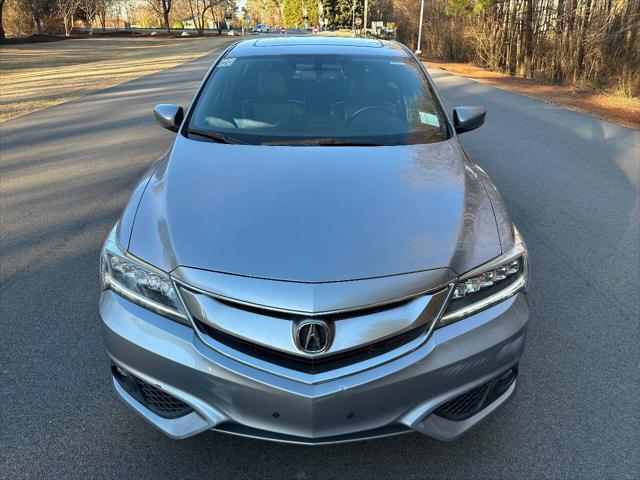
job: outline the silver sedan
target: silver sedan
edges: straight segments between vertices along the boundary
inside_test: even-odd
[[[415,431],[443,440],[456,439],[507,402],[515,392],[529,312],[527,302],[528,252],[489,176],[464,152],[457,135],[483,125],[486,111],[480,107],[458,107],[449,118],[423,65],[400,43],[351,38],[281,37],[246,40],[229,47],[211,67],[188,110],[165,104],[155,107],[157,122],[177,134],[172,148],[149,168],[133,192],[131,200],[104,245],[100,261],[102,287],[100,309],[114,386],[123,401],[172,438],[185,438],[207,430],[300,444],[338,443]]]

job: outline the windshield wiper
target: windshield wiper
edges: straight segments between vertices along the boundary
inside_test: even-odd
[[[191,134],[203,137],[214,141],[218,143],[231,144],[247,144],[247,142],[241,140],[221,133],[210,131],[188,128],[186,131],[187,135],[191,135]]]
[[[382,144],[373,142],[366,141],[339,139],[341,138],[313,138],[309,139],[295,139],[272,141],[263,142],[261,145],[274,146],[383,146]]]

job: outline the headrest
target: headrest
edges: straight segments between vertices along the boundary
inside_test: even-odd
[[[260,97],[286,97],[286,84],[284,76],[280,72],[272,70],[268,70],[259,72],[258,79],[257,92]]]
[[[370,102],[374,102],[385,99],[389,96],[388,85],[388,81],[385,75],[375,74],[370,72],[360,71],[351,76],[350,90],[351,98],[354,100],[365,100]]]

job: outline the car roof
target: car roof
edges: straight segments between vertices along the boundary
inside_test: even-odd
[[[241,41],[230,50],[227,55],[232,57],[295,54],[342,54],[365,55],[374,55],[404,57],[408,57],[408,53],[400,43],[374,39],[347,37],[317,36],[308,35],[304,36],[296,36],[292,35],[275,37],[252,39]]]

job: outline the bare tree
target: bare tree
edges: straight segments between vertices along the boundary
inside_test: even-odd
[[[167,33],[171,33],[171,29],[169,17],[173,4],[173,0],[147,0],[147,3],[152,10],[162,19],[164,27],[166,28]]]
[[[235,7],[235,0],[223,0],[218,4],[211,8],[211,13],[213,21],[219,34],[221,34],[223,29],[225,25],[225,18],[227,10],[231,9]]]
[[[97,16],[99,20],[103,34],[106,30],[106,19],[109,12],[114,3],[114,0],[96,0],[98,5],[98,11]]]
[[[65,36],[70,36],[73,25],[74,15],[80,4],[80,0],[55,0],[54,6],[56,12],[61,18],[63,22],[65,32]]]
[[[138,7],[137,0],[112,0],[115,9],[116,8],[119,15],[123,15],[123,19],[125,23],[131,25],[137,11]]]
[[[472,62],[508,73],[550,80],[557,83],[589,84],[601,88],[608,87],[633,96],[640,96],[640,43],[637,38],[640,25],[640,0],[426,0],[428,6],[425,10],[422,50],[433,56],[450,61]],[[392,0],[394,14],[400,25],[400,39],[410,45],[415,44],[417,5],[416,0]]]
[[[99,0],[80,0],[79,8],[85,15],[87,22],[89,26],[89,34],[93,36],[93,30],[95,21],[98,14],[100,10],[100,5]]]
[[[214,18],[214,9],[219,6],[223,5],[227,5],[228,1],[226,0],[188,0],[188,3],[195,26],[199,34],[203,34],[206,24],[207,13],[210,13],[211,17]]]

